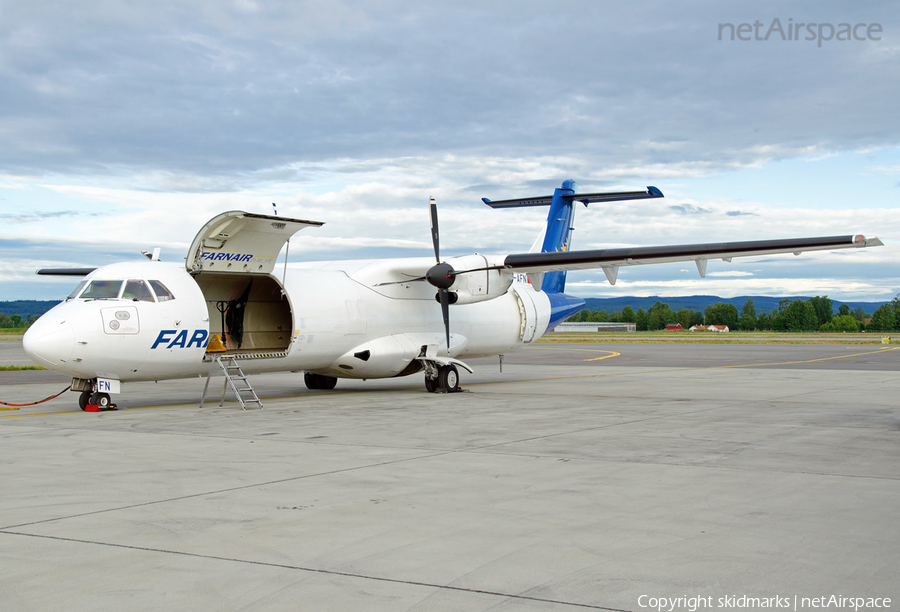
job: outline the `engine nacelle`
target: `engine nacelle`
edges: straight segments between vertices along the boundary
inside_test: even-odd
[[[436,333],[416,333],[396,334],[375,339],[358,346],[335,360],[329,368],[316,371],[317,373],[344,378],[383,378],[414,373],[421,370],[421,364],[411,362],[418,357],[428,354],[433,357],[438,351],[442,352],[446,346],[443,331]],[[459,334],[450,334],[449,356],[455,356],[465,349],[469,339]]]
[[[359,346],[340,357],[332,365],[332,369],[337,371],[341,377],[367,378],[380,378],[398,375],[418,355],[421,349],[400,334],[376,339]]]
[[[514,281],[512,275],[500,270],[488,270],[480,269],[495,266],[502,266],[504,256],[485,256],[478,254],[452,258],[445,261],[457,272],[476,269],[477,271],[461,273],[456,276],[453,285],[449,286],[449,291],[457,296],[454,304],[466,304],[486,301],[504,295]]]

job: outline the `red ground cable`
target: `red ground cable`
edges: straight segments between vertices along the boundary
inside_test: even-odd
[[[15,407],[19,407],[35,405],[43,403],[55,398],[61,395],[72,388],[68,386],[60,392],[54,395],[41,400],[29,403],[24,403],[20,404],[10,403],[0,401],[0,404],[7,406]]]

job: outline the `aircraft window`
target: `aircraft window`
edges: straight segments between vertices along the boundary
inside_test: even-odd
[[[134,301],[146,301],[153,302],[154,300],[152,293],[146,283],[142,280],[129,280],[126,284],[122,296],[123,299],[130,299]]]
[[[78,284],[68,296],[66,300],[74,299],[83,288],[84,288],[88,281],[86,280],[81,280]]]
[[[159,301],[161,302],[175,299],[174,297],[165,286],[164,284],[157,280],[149,280],[150,284],[155,292]]]
[[[108,299],[117,298],[120,289],[122,285],[123,281],[119,280],[115,281],[93,280],[88,287],[80,297],[83,299]]]

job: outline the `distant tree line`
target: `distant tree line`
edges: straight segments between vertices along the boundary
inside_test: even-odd
[[[4,300],[0,302],[0,312],[6,313],[10,316],[17,314],[21,316],[25,319],[32,315],[42,315],[53,307],[60,303],[60,300]]]
[[[862,306],[852,310],[847,304],[841,304],[834,315],[834,301],[826,296],[819,296],[808,299],[782,300],[771,313],[757,312],[752,299],[747,300],[739,312],[734,304],[721,302],[707,306],[703,313],[692,309],[684,308],[674,311],[664,302],[658,301],[646,311],[642,308],[635,310],[629,305],[616,312],[581,310],[568,320],[575,322],[610,322],[635,323],[637,331],[658,330],[663,329],[669,324],[679,323],[684,329],[701,324],[727,325],[730,329],[743,331],[764,330],[797,332],[806,331],[834,332],[883,331],[900,331],[900,293],[891,302],[883,304],[871,315],[864,312]],[[0,312],[0,329],[26,329],[41,316],[35,313],[25,318],[18,314],[7,315]]]
[[[25,319],[19,314],[7,315],[4,313],[0,312],[0,328],[5,329],[25,329],[38,319],[40,315],[31,315]]]
[[[900,293],[890,302],[882,305],[871,315],[864,312],[862,306],[852,310],[847,304],[840,304],[837,314],[834,313],[834,301],[826,296],[819,296],[808,299],[782,300],[772,312],[757,312],[752,299],[747,300],[740,311],[734,304],[721,302],[707,306],[703,312],[685,308],[674,311],[664,302],[658,301],[646,311],[641,307],[636,312],[629,305],[616,312],[582,310],[568,320],[575,322],[611,322],[634,323],[638,331],[663,329],[669,324],[679,323],[685,329],[701,324],[710,325],[727,325],[730,329],[747,331],[764,330],[797,332],[806,331],[835,332],[880,331],[900,331]]]

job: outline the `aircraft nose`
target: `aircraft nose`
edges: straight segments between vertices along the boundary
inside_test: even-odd
[[[65,366],[73,351],[74,345],[74,336],[71,326],[64,320],[56,317],[48,318],[44,315],[33,324],[23,336],[23,347],[27,355],[37,364],[46,368],[55,370]]]

